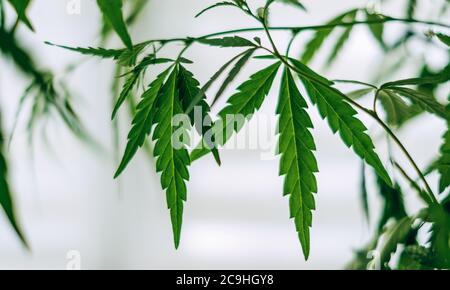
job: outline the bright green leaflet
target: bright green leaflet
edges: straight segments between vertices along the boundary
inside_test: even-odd
[[[154,151],[154,155],[157,159],[156,166],[157,172],[161,172],[161,182],[162,188],[166,191],[167,205],[170,210],[174,239],[175,248],[179,247],[180,241],[183,211],[183,202],[186,201],[187,191],[185,182],[189,180],[188,166],[190,165],[190,161],[188,152],[184,146],[177,150],[172,143],[172,137],[175,131],[182,128],[172,125],[172,117],[183,112],[178,96],[177,85],[178,68],[175,67],[162,89],[157,101],[158,110],[155,119],[156,127],[153,134],[153,140],[156,140]]]
[[[107,19],[116,32],[128,49],[132,49],[133,45],[124,20],[122,12],[122,7],[123,5],[122,0],[97,0],[97,3],[103,14]]]
[[[278,132],[280,135],[279,139],[278,152],[281,156],[279,174],[285,176],[285,180],[283,194],[290,196],[290,208],[291,218],[294,218],[296,227],[305,258],[308,259],[310,250],[310,228],[312,225],[312,212],[315,208],[315,203],[313,193],[317,193],[317,183],[314,173],[318,172],[318,168],[316,160],[313,153],[316,149],[313,137],[309,130],[314,127],[306,111],[307,104],[297,87],[290,71],[286,68],[284,71],[281,86],[277,111],[279,118]]]
[[[212,129],[212,134],[217,145],[224,145],[231,137],[234,131],[238,133],[244,124],[241,122],[238,123],[233,117],[237,115],[243,115],[248,121],[252,116],[252,114],[260,108],[266,96],[269,92],[279,67],[282,63],[278,62],[256,73],[250,77],[250,79],[238,87],[238,92],[229,98],[227,106],[219,112],[219,120],[216,121]],[[192,161],[196,160],[210,152],[210,148],[205,147],[202,142],[191,154],[191,159]]]

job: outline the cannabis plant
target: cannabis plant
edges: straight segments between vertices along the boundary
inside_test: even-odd
[[[315,195],[321,193],[316,177],[320,167],[316,159],[316,147],[312,132],[315,126],[308,114],[315,106],[334,134],[362,160],[361,198],[366,217],[370,217],[366,185],[366,171],[370,169],[376,176],[378,189],[384,208],[371,242],[360,250],[348,267],[352,269],[380,268],[385,269],[433,269],[450,268],[450,197],[447,190],[450,183],[450,150],[448,88],[450,66],[448,61],[433,70],[424,60],[418,73],[407,79],[383,81],[389,78],[412,57],[404,48],[409,42],[420,41],[449,52],[449,24],[442,21],[448,14],[449,2],[443,0],[433,20],[416,20],[416,10],[421,1],[407,0],[403,18],[382,14],[377,9],[385,0],[372,7],[358,7],[344,12],[325,23],[309,26],[278,26],[271,23],[270,10],[275,9],[299,9],[308,14],[306,4],[297,0],[275,0],[257,1],[231,0],[219,2],[205,8],[195,16],[200,17],[206,13],[220,13],[218,9],[236,9],[255,21],[257,26],[217,32],[202,36],[147,40],[140,43],[134,43],[128,31],[147,1],[96,0],[103,17],[102,45],[113,30],[123,43],[123,48],[89,47],[70,47],[60,44],[46,43],[92,57],[109,59],[118,65],[114,75],[112,121],[117,124],[118,113],[126,105],[132,117],[127,144],[114,176],[122,175],[138,150],[142,147],[156,159],[155,170],[161,174],[161,187],[165,192],[172,225],[175,249],[180,246],[190,164],[210,154],[221,165],[220,151],[234,135],[239,132],[261,107],[276,81],[280,83],[276,113],[278,120],[278,139],[277,153],[280,157],[279,174],[285,178],[281,193],[289,199],[289,208],[305,259],[310,256],[310,233],[316,204]],[[3,56],[10,58],[33,81],[21,101],[29,99],[34,103],[30,124],[50,111],[56,111],[75,133],[84,136],[68,97],[55,86],[51,74],[35,68],[31,57],[15,38],[15,27],[21,23],[33,29],[26,12],[30,0],[9,0],[17,13],[17,21],[11,29],[7,27],[3,7],[5,1],[1,0],[0,48]],[[343,50],[357,26],[364,27],[378,43],[386,58],[394,56],[399,60],[390,68],[379,71],[380,78],[372,83],[350,80],[332,80],[311,67],[310,63],[321,52],[323,43],[335,41],[325,64],[330,66]],[[426,168],[421,168],[396,134],[404,125],[422,114],[432,114],[448,123],[442,146],[435,149],[438,158]],[[241,52],[228,61],[203,85],[199,82],[189,68],[194,61],[186,58],[184,54],[196,44],[222,48],[241,48]],[[364,113],[383,129],[388,141],[399,148],[415,175],[411,175],[391,152],[388,160],[381,160],[366,126],[359,118]],[[211,111],[246,65],[254,60],[271,63],[238,86],[215,117]],[[7,184],[6,162],[1,157],[1,203],[18,234],[25,241],[14,217],[11,194]],[[414,191],[424,206],[419,212],[409,212],[403,201],[404,191]],[[404,25],[404,33],[387,42],[383,33],[395,22]],[[171,43],[182,44],[180,52],[171,58],[161,57],[161,52]],[[274,41],[273,33],[290,34],[289,44],[285,48]],[[427,179],[427,175],[436,171],[440,178],[436,191]],[[212,99],[208,97],[213,84],[219,81],[223,74],[225,79]],[[356,91],[344,92],[338,88],[342,82],[360,87]],[[149,70],[158,70],[159,74],[148,83],[144,75]],[[190,132],[195,132],[202,138],[197,144],[191,144]],[[290,48],[297,42],[304,45],[300,54]],[[372,98],[371,107],[362,105],[363,98]],[[313,33],[309,40],[298,37],[308,31]],[[428,240],[422,243],[418,237],[425,230]],[[402,189],[397,176],[411,186]],[[255,32],[263,32],[265,37],[247,37]],[[446,98],[441,98],[438,92],[443,90]],[[124,10],[123,5],[130,5],[131,9]],[[427,29],[425,34],[416,27]],[[393,259],[395,252],[400,259]],[[391,172],[385,168],[389,163]],[[127,17],[124,11],[131,11]]]

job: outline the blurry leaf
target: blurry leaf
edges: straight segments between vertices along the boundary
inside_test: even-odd
[[[162,73],[151,83],[149,87],[142,95],[141,100],[137,106],[135,115],[132,122],[132,128],[128,135],[128,141],[123,158],[115,174],[115,178],[119,176],[136,153],[139,147],[142,147],[146,138],[150,133],[153,126],[157,108],[156,105],[156,100],[160,92],[164,82],[171,68],[169,68]]]
[[[439,33],[435,36],[437,36],[439,40],[448,46],[450,46],[450,37],[447,35],[440,33]]]
[[[18,16],[18,19],[24,23],[30,30],[34,31],[34,28],[33,28],[31,23],[28,18],[26,12],[31,0],[8,0],[10,3],[14,8],[15,9]]]
[[[382,268],[386,268],[387,264],[390,260],[392,254],[396,252],[398,244],[403,244],[407,238],[409,233],[412,229],[413,222],[414,220],[408,217],[404,217],[396,222],[395,224],[387,228],[384,234],[385,236],[383,243],[380,246],[380,261]]]
[[[200,16],[206,12],[212,9],[217,7],[228,6],[232,6],[236,7],[236,4],[232,2],[223,1],[225,2],[220,2],[212,5],[206,8],[201,11],[195,16],[196,18]]]
[[[384,20],[384,16],[380,14],[370,12],[366,10],[366,15],[367,21],[375,23],[369,24],[369,28],[372,34],[377,41],[383,49],[386,49],[386,45],[383,38],[384,30],[384,23],[381,23],[382,20]],[[381,22],[379,23],[376,22]]]
[[[227,88],[235,79],[244,66],[245,66],[255,51],[255,49],[250,49],[237,61],[235,65],[231,70],[227,77],[219,89],[212,103],[214,105],[216,102],[221,96]]]
[[[315,210],[315,203],[313,194],[317,192],[317,182],[314,175],[318,170],[317,162],[313,153],[316,149],[313,137],[309,130],[314,127],[306,111],[307,104],[297,87],[290,71],[286,68],[283,75],[277,110],[279,117],[278,131],[279,137],[278,154],[281,154],[279,175],[285,175],[283,195],[289,195],[290,217],[295,219],[296,228],[302,247],[304,256],[307,261],[309,256],[310,246],[310,228],[312,225],[312,210]]]
[[[417,0],[408,0],[407,5],[407,18],[409,19],[413,19],[415,14],[417,4]]]
[[[234,132],[233,131],[239,132],[244,123],[229,117],[234,117],[237,115],[243,116],[247,119],[251,118],[254,112],[260,108],[265,98],[269,92],[279,67],[282,64],[278,62],[252,75],[249,80],[248,80],[238,87],[237,92],[229,98],[227,106],[218,113],[220,119],[214,123],[212,131],[216,144],[223,146],[231,137]],[[201,144],[195,148],[191,154],[191,160],[194,161],[209,153],[210,149]]]
[[[354,152],[375,169],[378,175],[385,180],[386,183],[391,184],[390,178],[382,163],[374,149],[374,145],[370,137],[366,133],[367,129],[361,121],[355,117],[357,113],[349,104],[345,102],[342,93],[336,89],[324,84],[313,81],[304,76],[300,76],[311,100],[318,108],[323,119],[327,119],[329,126],[334,133],[339,132],[342,140],[349,148],[353,148]]]
[[[184,112],[187,108],[195,98],[199,95],[204,95],[200,102],[195,105],[201,110],[201,116],[200,120],[196,120],[196,115],[195,117],[196,110],[194,109],[189,115],[191,122],[195,127],[201,136],[204,136],[207,132],[211,130],[213,123],[209,114],[211,109],[206,100],[206,96],[200,88],[200,84],[194,77],[192,73],[182,66],[180,64],[179,69],[177,87],[179,91],[179,98]],[[218,149],[213,146],[215,144],[205,144],[210,148],[217,163],[219,166],[221,162],[219,154]],[[200,121],[200,123],[196,123],[196,121]],[[210,140],[213,142],[215,140]]]
[[[449,116],[444,105],[441,104],[437,101],[431,96],[413,89],[400,87],[391,87],[388,89],[404,97],[409,99],[413,103],[418,105],[425,110],[431,113],[433,113],[443,118],[444,119],[448,120]]]
[[[334,29],[334,27],[330,28],[325,28],[317,31],[314,35],[312,39],[306,44],[305,49],[301,58],[301,60],[304,64],[308,64],[319,50],[326,39],[330,36]],[[358,10],[354,9],[344,13],[333,19],[324,25],[333,25],[338,24],[344,22],[349,18],[354,18]]]
[[[422,246],[416,245],[406,246],[402,253],[399,261],[398,270],[432,270],[428,265],[430,262],[430,250]]]
[[[124,21],[122,13],[122,0],[97,0],[98,5],[103,14],[109,22],[116,32],[128,49],[132,49],[133,47],[132,42],[127,30],[127,27]]]
[[[447,69],[440,73],[432,76],[422,76],[424,77],[405,79],[386,83],[381,86],[381,89],[389,88],[393,87],[409,85],[414,85],[435,84],[442,83],[446,82],[450,80],[450,69]]]
[[[398,221],[407,216],[404,204],[403,197],[400,187],[397,183],[392,187],[386,184],[381,178],[377,178],[377,184],[379,193],[383,199],[383,210],[382,214],[378,223],[378,231],[381,232],[391,218]]]
[[[20,227],[16,218],[15,210],[13,200],[8,183],[8,178],[7,165],[5,157],[3,154],[4,152],[3,143],[4,141],[2,132],[0,130],[0,206],[4,211],[11,225],[14,229],[16,233],[21,240],[24,245],[28,248],[28,245],[24,235]]]
[[[353,27],[354,26],[349,26],[344,29],[344,30],[338,39],[334,47],[327,60],[327,65],[330,66],[334,61],[348,40],[351,34]],[[352,12],[354,13],[348,13],[346,22],[347,21],[351,22],[356,20],[357,10],[356,10]]]
[[[177,82],[178,69],[175,67],[163,87],[161,93],[158,97],[157,102],[158,110],[155,117],[155,121],[157,125],[153,133],[153,140],[156,140],[154,151],[154,155],[157,159],[156,167],[157,172],[161,172],[161,183],[162,187],[166,192],[167,205],[170,210],[174,239],[175,248],[179,247],[181,232],[183,213],[183,202],[186,201],[187,192],[185,183],[189,178],[188,166],[190,165],[189,155],[184,145],[180,144],[182,148],[176,148],[173,143],[174,132],[181,130],[186,130],[182,124],[175,126],[172,122],[173,116],[184,113],[179,100],[176,86]],[[186,144],[187,140],[176,140]]]
[[[375,91],[374,90],[373,88],[366,88],[364,89],[360,89],[347,93],[346,95],[350,98],[354,100],[357,100]]]
[[[433,261],[434,267],[439,268],[446,269],[450,269],[450,194],[439,204],[435,204],[431,206],[430,210],[430,214],[429,218],[432,223],[431,234],[430,240],[433,257]]]
[[[255,44],[249,40],[246,39],[238,36],[231,36],[233,37],[215,38],[210,39],[208,38],[202,38],[198,39],[198,42],[209,45],[213,46],[226,47],[255,47]]]
[[[415,116],[422,111],[421,109],[416,106],[406,104],[400,96],[393,92],[388,90],[379,91],[379,99],[386,113],[387,121],[390,125],[400,126],[406,122],[406,121]]]
[[[447,125],[447,130],[444,136],[443,135],[444,141],[444,142],[440,149],[440,156],[436,164],[436,166],[438,170],[440,175],[439,186],[439,192],[444,192],[446,188],[450,186],[450,132],[448,129],[448,123]]]
[[[305,11],[306,11],[306,7],[298,0],[279,0],[277,1],[292,5],[301,9]]]
[[[370,222],[370,211],[368,199],[367,182],[366,174],[365,169],[365,164],[363,161],[361,168],[361,178],[360,187],[361,201],[364,214],[365,217],[368,223]]]

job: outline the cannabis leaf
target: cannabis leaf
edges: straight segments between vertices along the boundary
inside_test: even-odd
[[[211,109],[206,100],[206,96],[204,92],[200,89],[200,83],[194,77],[192,73],[182,66],[180,64],[179,68],[178,81],[177,86],[179,90],[179,98],[181,102],[184,113],[189,106],[198,95],[202,95],[203,96],[200,102],[196,105],[201,111],[200,120],[196,120],[195,111],[194,109],[189,115],[191,120],[191,124],[194,125],[198,132],[203,136],[208,132],[209,132],[213,124],[211,118],[209,114]],[[217,148],[213,148],[213,144],[204,144],[211,148],[214,157],[216,161],[219,165],[221,164],[220,157]]]
[[[366,133],[367,129],[361,121],[355,117],[357,113],[349,104],[345,102],[342,93],[329,85],[330,81],[325,82],[319,78],[320,82],[316,80],[318,78],[315,73],[313,74],[300,62],[290,58],[291,63],[303,74],[299,75],[305,87],[312,102],[317,105],[322,118],[326,118],[333,133],[339,132],[343,141],[348,147],[352,147],[356,154],[359,156],[375,169],[377,173],[387,184],[392,185],[391,180],[374,149],[374,145],[371,139]]]
[[[381,232],[386,224],[390,219],[394,219],[398,221],[407,216],[404,204],[403,197],[400,187],[397,183],[392,187],[385,183],[383,179],[377,177],[377,184],[379,193],[383,200],[383,211],[378,223],[378,231]]]
[[[225,2],[220,2],[212,5],[202,10],[195,16],[196,18],[202,15],[206,12],[217,7],[226,6],[232,6],[236,7],[236,4],[232,2],[223,1]]]
[[[319,50],[325,41],[331,34],[335,28],[331,26],[330,28],[326,28],[318,30],[314,35],[312,39],[306,44],[305,49],[302,55],[301,60],[304,64],[308,64]],[[353,9],[342,14],[333,19],[324,25],[334,26],[333,25],[341,23],[349,19],[354,19],[358,10],[357,9]],[[343,46],[343,43],[342,44],[339,46]]]
[[[327,60],[327,65],[331,65],[338,55],[344,46],[347,41],[350,37],[353,27],[351,24],[350,26],[346,27],[342,33],[339,37],[334,47]],[[355,21],[358,10],[355,10],[347,14],[348,21],[350,22]]]
[[[383,49],[386,49],[386,45],[383,38],[384,32],[384,23],[381,22],[384,20],[384,16],[380,14],[376,13],[367,10],[365,11],[366,13],[367,21],[372,23],[370,25],[369,23],[369,28],[372,34],[377,41]]]
[[[13,6],[16,11],[19,20],[25,24],[30,30],[34,31],[34,29],[30,21],[27,16],[26,12],[31,0],[8,0],[12,6]]]
[[[447,130],[443,138],[444,138],[444,142],[440,149],[440,153],[441,155],[436,164],[439,174],[440,174],[439,189],[440,192],[444,192],[446,188],[450,186],[450,132],[448,129],[448,124],[447,126]]]
[[[318,168],[316,160],[313,153],[316,149],[314,140],[309,130],[314,127],[306,111],[307,104],[298,89],[290,71],[286,68],[283,75],[277,111],[279,118],[278,132],[280,135],[278,149],[278,153],[281,154],[280,167],[280,175],[286,175],[283,192],[284,195],[290,195],[290,206],[291,218],[295,218],[295,223],[305,258],[308,259],[310,248],[310,236],[309,229],[312,225],[312,215],[311,211],[315,209],[315,203],[313,193],[317,193],[317,184],[314,173],[318,172]]]
[[[28,245],[24,235],[16,219],[16,213],[15,215],[14,205],[10,190],[8,183],[8,178],[7,165],[5,157],[3,154],[3,145],[4,138],[3,140],[3,135],[0,131],[0,206],[4,211],[10,223],[21,240],[24,245],[28,248]]]
[[[389,90],[380,90],[379,93],[379,98],[382,105],[386,113],[387,124],[393,125],[400,126],[413,117],[422,112],[422,110],[416,105],[409,105],[398,95],[394,92]]]
[[[130,37],[128,33],[127,27],[124,21],[122,13],[122,7],[123,5],[122,0],[97,0],[98,5],[103,14],[109,22],[128,49],[132,49],[133,45]]]
[[[209,45],[213,46],[224,47],[255,47],[254,43],[244,38],[237,36],[231,36],[233,37],[215,38],[202,38],[198,39],[198,42]]]
[[[437,36],[439,40],[448,46],[450,46],[450,37],[447,35],[440,33],[439,33],[435,36]]]
[[[235,116],[242,115],[248,120],[252,117],[252,114],[260,108],[266,96],[269,92],[279,67],[282,63],[278,62],[252,75],[249,80],[248,80],[238,87],[238,92],[229,98],[227,106],[218,113],[219,117],[219,120],[215,122],[213,128],[211,129],[216,144],[223,146],[231,137],[234,131],[238,132],[244,124]],[[210,149],[200,144],[191,154],[191,161],[196,160],[210,152]],[[231,127],[235,130],[230,130]]]
[[[156,105],[156,101],[166,78],[169,73],[171,68],[169,68],[162,73],[151,83],[149,87],[142,95],[141,100],[137,106],[135,115],[132,122],[132,128],[128,135],[128,141],[123,158],[114,176],[116,179],[123,171],[136,153],[139,147],[142,147],[145,141],[146,137],[150,134],[155,118],[157,108]]]
[[[153,133],[153,138],[156,142],[154,150],[154,155],[157,159],[156,166],[157,172],[161,172],[161,183],[162,187],[166,192],[167,202],[171,217],[174,239],[175,248],[179,247],[181,231],[183,210],[183,203],[186,199],[187,192],[185,183],[189,178],[188,166],[190,165],[189,155],[184,145],[187,141],[182,135],[180,140],[175,140],[183,144],[176,144],[181,146],[174,146],[173,141],[174,133],[184,129],[183,124],[175,126],[172,122],[172,119],[175,115],[183,113],[182,107],[178,97],[177,85],[178,67],[175,67],[168,78],[162,89],[157,101],[158,110],[155,117],[155,122],[157,125]]]
[[[449,249],[450,233],[450,196],[448,196],[439,204],[435,204],[431,205],[429,215],[430,213],[429,220],[432,224],[430,240],[433,255],[433,259],[434,267],[437,268],[450,269],[450,253]]]
[[[58,47],[69,50],[77,52],[85,55],[89,55],[107,59],[111,58],[115,60],[119,58],[124,52],[126,50],[120,49],[108,49],[99,47],[97,48],[89,47],[85,48],[79,47],[71,47],[62,45],[58,45],[47,41],[45,44]]]

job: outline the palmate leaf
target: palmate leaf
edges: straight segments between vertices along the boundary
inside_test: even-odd
[[[214,38],[202,38],[198,39],[198,42],[209,45],[213,46],[224,47],[255,47],[256,45],[252,42],[251,41],[241,37],[237,36],[230,36],[232,37]]]
[[[281,64],[282,63],[278,62],[252,75],[249,80],[248,80],[238,87],[237,92],[229,98],[227,106],[219,112],[219,120],[215,122],[212,130],[212,134],[215,144],[223,146],[231,137],[234,132],[239,132],[244,124],[241,122],[236,122],[235,118],[238,114],[244,116],[247,120],[251,118],[253,113],[259,109],[270,90],[274,79]],[[210,149],[206,147],[201,143],[191,154],[191,161],[196,160],[209,153]]]
[[[388,185],[392,184],[389,176],[377,154],[374,150],[374,145],[370,137],[366,134],[367,129],[361,121],[355,115],[358,113],[345,101],[341,92],[330,86],[330,81],[315,81],[318,77],[307,70],[302,63],[290,58],[291,63],[302,73],[300,77],[305,87],[312,102],[317,105],[322,118],[327,119],[330,127],[333,133],[339,132],[342,140],[349,147],[353,148],[354,152],[364,160],[368,164],[374,168],[376,172]]]
[[[20,239],[24,245],[28,248],[28,245],[24,235],[20,227],[16,218],[15,210],[13,200],[8,183],[8,178],[7,165],[5,157],[3,154],[3,149],[4,141],[2,132],[0,130],[0,206],[4,211],[11,225]]]
[[[31,1],[32,0],[8,0],[12,6],[13,6],[16,11],[19,20],[25,24],[30,30],[34,31],[33,27],[30,21],[27,16],[27,8],[28,8]]]
[[[131,39],[128,32],[127,27],[124,21],[122,11],[122,7],[123,5],[122,0],[97,0],[97,3],[104,16],[109,22],[123,42],[127,48],[131,50],[133,46]]]
[[[169,68],[162,73],[152,82],[147,90],[142,94],[141,100],[137,106],[135,115],[132,122],[132,128],[128,135],[128,141],[123,158],[115,174],[115,178],[119,176],[123,171],[136,153],[139,147],[142,147],[146,138],[150,133],[153,126],[157,108],[156,105],[156,101],[166,78],[169,73],[171,68]]]
[[[306,64],[310,62],[314,57],[319,50],[326,39],[330,36],[334,29],[335,28],[326,28],[317,31],[314,35],[312,39],[306,44],[305,49],[301,57],[301,61]],[[341,23],[347,20],[347,18],[354,18],[358,10],[353,9],[344,13],[329,21],[326,25],[332,25]]]
[[[155,117],[155,122],[157,125],[153,133],[153,140],[156,141],[154,151],[154,155],[157,159],[156,166],[157,172],[161,172],[161,184],[166,193],[167,202],[171,217],[174,239],[175,248],[179,247],[182,223],[183,207],[183,202],[186,201],[187,192],[185,183],[189,178],[188,166],[190,165],[190,161],[188,152],[184,146],[179,146],[182,148],[177,148],[172,141],[175,131],[184,130],[183,125],[178,126],[172,125],[172,119],[175,115],[183,113],[182,107],[178,97],[177,85],[178,69],[176,65],[163,87],[157,101],[158,110]],[[187,142],[187,140],[176,140],[182,142]]]
[[[285,175],[285,180],[283,194],[290,196],[290,206],[291,218],[294,218],[296,227],[302,247],[305,259],[308,259],[310,250],[310,228],[312,225],[312,212],[315,208],[315,203],[313,193],[317,193],[317,184],[314,173],[318,172],[318,168],[316,160],[313,153],[316,149],[314,140],[309,130],[314,127],[306,111],[307,104],[298,89],[290,71],[286,68],[283,75],[277,110],[277,114],[280,116],[278,128],[279,138],[278,153],[281,154],[280,167],[279,175]]]

